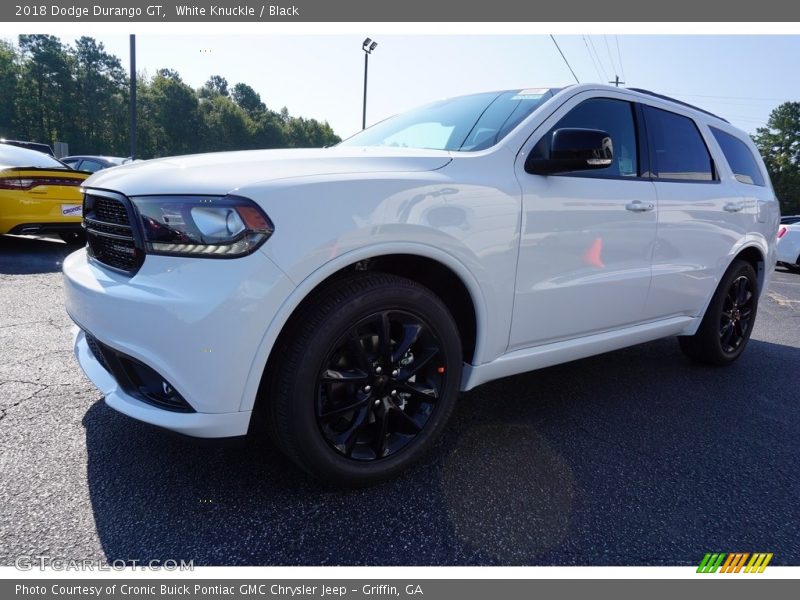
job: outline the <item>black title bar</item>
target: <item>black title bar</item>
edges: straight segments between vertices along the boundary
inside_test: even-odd
[[[42,23],[47,22],[319,22],[660,22],[781,22],[800,21],[800,3],[775,0],[714,2],[710,0],[671,0],[667,2],[644,2],[640,0],[571,0],[567,2],[520,0],[494,0],[483,2],[456,0],[404,0],[400,3],[381,0],[295,0],[291,2],[235,1],[228,0],[191,2],[175,2],[171,0],[153,0],[149,2],[118,0],[79,0],[31,1],[13,1],[0,5],[0,20],[8,22]]]

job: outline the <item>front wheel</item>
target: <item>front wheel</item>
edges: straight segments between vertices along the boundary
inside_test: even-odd
[[[751,264],[737,259],[731,265],[723,277],[711,301],[697,333],[692,336],[684,336],[678,338],[681,349],[687,356],[698,362],[716,365],[727,365],[736,360],[744,350],[751,335],[757,313],[758,295],[758,285],[755,271]]]
[[[339,484],[355,486],[368,485],[395,476],[421,457],[431,446],[451,415],[459,389],[462,369],[461,345],[456,324],[442,301],[428,289],[406,279],[387,274],[364,273],[337,280],[313,296],[281,337],[276,361],[270,368],[268,411],[270,430],[278,446],[297,464],[316,477]]]

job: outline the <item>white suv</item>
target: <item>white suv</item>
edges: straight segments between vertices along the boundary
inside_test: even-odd
[[[85,182],[84,219],[89,244],[64,262],[67,311],[79,327],[74,347],[80,364],[113,408],[137,419],[192,436],[211,438],[245,435],[253,422],[264,422],[279,446],[301,467],[321,478],[358,486],[391,477],[420,457],[443,429],[459,393],[487,381],[668,336],[679,336],[681,348],[693,359],[722,366],[738,358],[751,335],[758,302],[774,266],[779,209],[764,166],[748,136],[712,114],[654,93],[582,84],[564,89],[528,89],[476,94],[437,102],[380,123],[329,149],[237,152],[169,158],[103,170]]]

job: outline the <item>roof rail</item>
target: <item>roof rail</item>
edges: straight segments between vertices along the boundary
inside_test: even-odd
[[[729,121],[711,112],[688,103],[671,97],[653,92],[652,91],[640,88],[626,88],[626,89],[648,95],[687,107],[718,119],[727,123],[729,123]]]

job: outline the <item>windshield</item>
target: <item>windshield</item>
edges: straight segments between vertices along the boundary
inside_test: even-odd
[[[550,89],[529,89],[511,91],[484,93],[458,97],[435,102],[385,120],[343,141],[341,146],[381,146],[459,151],[474,151],[489,148],[498,142],[553,94]]]

